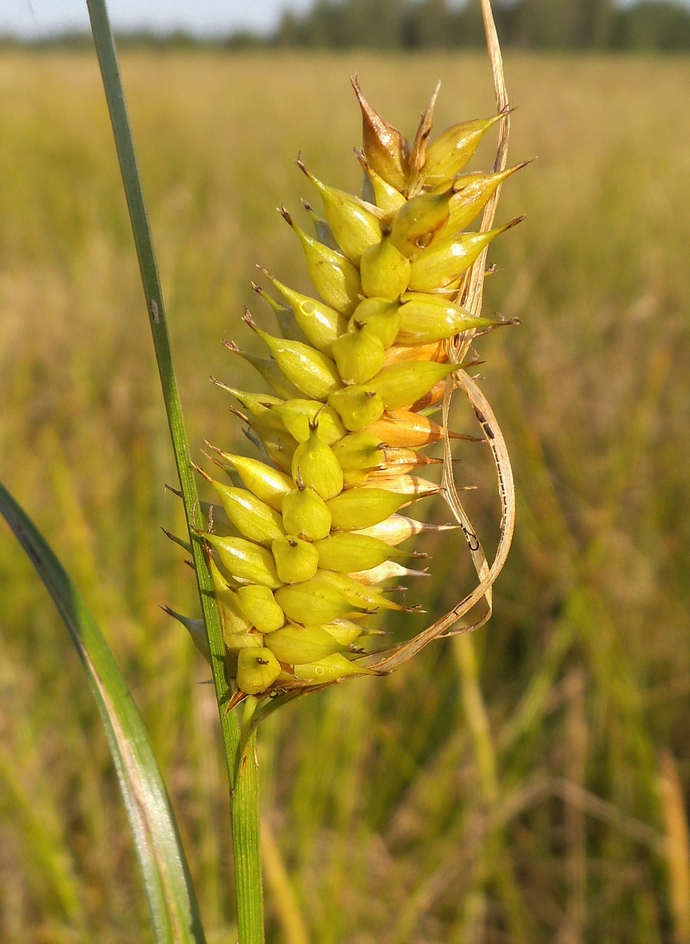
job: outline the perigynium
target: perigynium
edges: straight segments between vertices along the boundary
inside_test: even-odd
[[[352,82],[362,113],[363,143],[356,155],[365,174],[362,195],[352,195],[317,178],[301,154],[296,162],[323,203],[323,217],[304,201],[309,220],[302,226],[285,206],[279,211],[300,242],[315,295],[301,294],[261,267],[263,286],[251,284],[275,316],[280,334],[269,333],[247,309],[243,321],[265,344],[265,358],[245,353],[233,338],[225,346],[254,365],[271,391],[257,393],[224,386],[239,404],[233,409],[256,448],[255,456],[235,454],[209,442],[210,456],[228,477],[220,482],[199,468],[217,494],[217,503],[207,507],[208,527],[203,532],[226,648],[226,674],[234,690],[230,707],[251,695],[258,699],[311,690],[354,676],[386,673],[433,639],[447,633],[481,598],[491,610],[491,586],[504,560],[512,531],[512,485],[505,447],[488,404],[466,372],[471,339],[506,322],[480,315],[486,252],[492,241],[521,220],[491,226],[501,184],[522,165],[504,167],[509,110],[494,52],[494,70],[499,108],[497,115],[459,122],[431,140],[436,89],[411,143],[377,113],[364,96],[356,78]],[[369,632],[367,617],[382,610],[411,611],[422,607],[398,602],[387,582],[425,574],[412,564],[425,555],[399,547],[421,531],[445,529],[449,525],[425,524],[409,513],[440,492],[465,535],[480,582],[478,588],[447,615],[412,640],[372,660],[362,643]],[[448,429],[450,397],[458,387],[468,396],[496,460],[503,511],[503,535],[493,567],[489,566],[453,482],[451,441],[470,438]],[[502,132],[496,165],[490,173],[465,170],[486,134],[497,124]],[[202,649],[207,654],[202,624],[185,619]],[[424,478],[427,465],[444,468],[440,484]],[[426,455],[424,448],[442,442],[444,458]],[[480,229],[467,229],[484,212]],[[431,416],[442,409],[441,423]]]

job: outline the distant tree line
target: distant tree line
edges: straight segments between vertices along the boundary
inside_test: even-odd
[[[672,0],[639,0],[631,6],[621,7],[612,0],[496,0],[493,8],[503,45],[531,49],[600,49],[677,51],[690,49],[690,8]],[[357,47],[384,49],[410,49],[472,47],[485,43],[479,1],[470,0],[462,7],[444,0],[317,0],[311,10],[303,14],[287,11],[271,41],[273,45],[287,47],[343,49]],[[236,37],[235,45],[242,45],[242,38]]]
[[[164,34],[145,32],[118,34],[118,47],[187,50],[195,48],[232,49],[270,48],[335,49],[362,48],[419,50],[434,48],[483,47],[485,41],[479,0],[371,0],[317,0],[307,13],[286,12],[273,34],[266,37],[245,31],[203,39],[184,32]],[[532,49],[613,50],[677,52],[690,50],[690,0],[633,0],[632,5],[622,6],[620,0],[492,0],[500,40],[504,46]],[[0,50],[25,46],[37,48],[91,49],[92,40],[89,34],[71,33],[27,41],[0,35]]]

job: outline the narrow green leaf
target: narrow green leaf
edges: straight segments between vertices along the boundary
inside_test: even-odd
[[[207,631],[212,659],[212,668],[229,774],[232,783],[239,740],[239,726],[235,714],[226,712],[223,708],[230,696],[224,673],[225,648],[219,614],[215,602],[212,583],[203,547],[197,533],[202,527],[198,496],[187,439],[181,402],[174,369],[170,340],[153,245],[112,32],[104,0],[86,0],[112,126],[139,266],[164,401],[190,538],[202,612]]]
[[[67,628],[84,667],[106,731],[127,811],[143,876],[158,944],[202,944],[205,939],[186,859],[165,787],[144,725],[115,659],[91,613],[59,561],[36,527],[6,489],[0,483],[0,511],[24,549],[49,592]]]
[[[225,649],[221,625],[203,545],[196,534],[201,525],[197,492],[174,369],[170,340],[151,234],[113,37],[105,0],[86,0],[114,136],[132,228],[168,421],[189,532],[202,612],[208,636],[214,682],[230,783],[238,922],[239,944],[264,944],[263,901],[259,840],[258,782],[250,764],[238,765],[240,732],[235,712],[227,712],[225,708],[231,694],[224,673]]]

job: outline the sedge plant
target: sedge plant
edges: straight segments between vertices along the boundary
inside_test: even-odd
[[[305,202],[309,222],[303,224],[284,206],[280,212],[302,245],[313,294],[302,294],[264,268],[254,289],[276,318],[279,333],[273,334],[247,309],[243,322],[266,346],[264,358],[244,352],[233,337],[224,341],[232,355],[250,361],[269,389],[259,393],[224,384],[252,443],[253,454],[228,453],[223,444],[209,443],[207,455],[223,473],[222,481],[192,459],[187,445],[162,295],[111,31],[103,0],[87,0],[124,183],[176,462],[189,535],[172,538],[190,554],[199,589],[201,619],[169,612],[183,623],[212,669],[230,782],[239,944],[259,944],[264,940],[258,809],[258,772],[253,745],[259,721],[290,700],[359,676],[386,676],[434,640],[480,627],[491,614],[491,589],[506,559],[515,521],[512,476],[505,444],[491,407],[466,368],[473,363],[472,340],[506,322],[481,315],[488,246],[521,219],[493,225],[501,185],[524,164],[507,167],[509,107],[489,0],[482,3],[497,100],[496,115],[463,121],[431,137],[438,86],[411,142],[376,112],[353,77],[363,128],[362,149],[356,152],[365,179],[361,195],[346,193],[321,180],[300,154],[297,165],[324,206],[321,213]],[[9,495],[1,493],[0,504],[55,599],[85,665],[107,729],[133,829],[158,941],[203,941],[204,935],[176,826],[145,732],[102,635],[56,557]],[[402,603],[390,582],[422,576],[421,553],[408,548],[408,541],[424,531],[461,528],[478,578],[477,585],[450,611],[411,639],[381,648],[370,621],[378,612],[420,610],[424,602]],[[461,501],[453,472],[453,447],[458,441],[475,439],[490,447],[497,471],[502,514],[499,544],[491,565]],[[456,390],[466,396],[477,418],[479,437],[452,431],[450,405]],[[468,173],[467,167],[484,136],[497,126],[500,142],[492,170]],[[414,513],[434,494],[446,501],[453,524],[426,523]],[[215,493],[213,503],[198,501],[196,475],[207,481]],[[423,451],[437,444],[440,456]]]

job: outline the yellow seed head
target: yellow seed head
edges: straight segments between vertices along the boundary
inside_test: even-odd
[[[452,340],[496,325],[463,306],[469,271],[492,241],[518,221],[486,231],[463,232],[515,168],[495,173],[461,173],[489,129],[506,114],[460,123],[431,140],[434,95],[410,147],[404,135],[381,118],[364,97],[355,78],[353,83],[363,117],[363,153],[356,153],[366,175],[362,197],[326,185],[299,158],[298,165],[321,196],[325,221],[305,203],[318,237],[309,236],[284,208],[280,211],[300,242],[316,298],[290,287],[263,269],[259,271],[281,297],[280,303],[253,284],[278,321],[280,336],[268,332],[245,311],[244,321],[266,345],[270,357],[258,358],[229,341],[225,345],[256,367],[274,393],[256,394],[226,387],[246,412],[233,411],[251,427],[248,434],[263,458],[251,458],[215,449],[217,463],[231,474],[232,486],[210,479],[227,517],[217,523],[236,534],[214,533],[212,522],[201,536],[207,543],[214,591],[223,622],[227,653],[226,670],[237,688],[232,700],[320,686],[376,671],[358,662],[364,650],[352,646],[354,640],[367,641],[366,617],[381,610],[410,610],[379,588],[387,581],[427,576],[398,562],[416,555],[397,546],[421,532],[454,527],[428,524],[399,513],[402,508],[441,491],[441,485],[419,474],[443,460],[422,451],[432,444],[458,436],[420,412],[440,401],[467,348]]]

